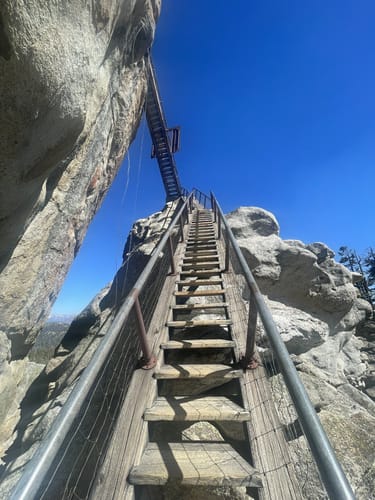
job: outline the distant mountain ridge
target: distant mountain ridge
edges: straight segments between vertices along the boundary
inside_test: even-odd
[[[48,318],[47,323],[63,323],[70,324],[74,318],[75,318],[76,314],[53,314]]]

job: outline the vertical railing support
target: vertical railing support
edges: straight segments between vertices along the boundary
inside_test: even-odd
[[[189,222],[189,210],[187,205],[186,204],[184,212],[185,216],[185,223],[188,224]]]
[[[230,251],[230,244],[227,232],[225,232],[225,261],[224,272],[228,272],[229,270]]]
[[[172,275],[176,275],[176,268],[174,258],[174,254],[172,240],[171,236],[169,236],[168,241],[170,256],[171,274]]]
[[[184,242],[184,228],[183,219],[182,214],[179,220],[181,233],[181,242]]]
[[[221,218],[219,213],[217,219],[218,230],[218,234],[217,239],[220,240],[221,238]]]
[[[258,363],[254,356],[255,350],[256,329],[258,313],[254,294],[250,291],[249,310],[246,343],[246,349],[244,357],[242,358],[242,362],[244,369],[255,369],[258,365]]]
[[[217,219],[217,213],[215,199],[212,193],[211,196],[211,205],[214,217],[214,218],[213,222],[216,223]]]
[[[134,302],[134,306],[137,322],[137,324],[143,357],[141,358],[140,363],[141,368],[147,370],[152,369],[156,364],[156,359],[153,355],[148,342],[147,338],[147,334],[144,323],[143,316],[139,300],[138,291],[135,297]]]
[[[193,196],[190,196],[189,201],[189,208],[191,214],[193,210]]]

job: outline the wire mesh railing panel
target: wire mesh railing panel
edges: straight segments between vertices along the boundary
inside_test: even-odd
[[[328,498],[326,494],[316,467],[315,462],[298,420],[298,416],[280,371],[277,360],[270,344],[261,321],[258,317],[255,333],[255,343],[256,347],[255,358],[260,365],[264,367],[278,418],[283,429],[290,457],[294,467],[296,475],[303,498],[314,500],[322,500]],[[243,298],[249,308],[250,291],[243,276],[241,265],[234,250],[231,247],[229,252],[231,265],[236,277],[239,289],[241,289]],[[223,231],[223,239],[227,237],[225,228]]]
[[[43,485],[39,493],[40,499],[58,498],[66,500],[75,499],[87,499],[109,444],[116,420],[127,392],[133,373],[141,354],[136,317],[133,308],[118,337],[112,352],[89,395],[71,433],[67,436],[58,456],[51,468],[48,483]],[[146,330],[149,326],[167,275],[170,269],[170,254],[167,246],[160,254],[153,267],[139,295],[139,300]],[[176,227],[171,233],[172,247],[174,252],[181,237],[181,227]]]
[[[278,416],[283,428],[289,451],[303,498],[311,500],[321,500],[329,498],[321,481],[315,461],[306,438],[301,427],[295,407],[292,401],[284,380],[281,374],[279,365],[272,348],[269,343],[261,323],[257,329],[257,354],[263,366],[265,367],[275,406]]]
[[[111,354],[91,390],[71,432],[67,435],[58,455],[51,467],[48,482],[41,487],[38,497],[46,499],[52,498],[71,499],[87,498],[96,475],[99,465],[108,445],[115,422],[128,388],[140,351],[135,315],[132,310],[118,338]]]

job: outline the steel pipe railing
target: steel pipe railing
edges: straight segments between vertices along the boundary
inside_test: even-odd
[[[253,308],[257,310],[272,348],[298,416],[299,421],[309,445],[320,475],[323,484],[330,499],[335,500],[354,500],[355,496],[338,460],[330,442],[321,424],[318,416],[308,396],[303,384],[291,359],[268,307],[251,272],[219,204],[213,194],[211,194],[212,206],[220,228],[220,220],[226,232],[226,240],[229,241],[238,261],[251,294],[249,315],[253,326],[249,325],[249,335],[253,337],[247,340],[247,348],[253,351],[255,344],[255,330],[256,316]],[[245,356],[253,354],[249,352]]]
[[[138,317],[138,329],[143,331],[140,338],[145,362],[152,362],[152,352],[147,342],[141,311],[139,305],[138,298],[161,253],[169,241],[170,236],[181,218],[186,212],[186,207],[190,205],[192,194],[190,194],[177,213],[152,254],[150,259],[137,280],[132,290],[127,296],[118,311],[111,326],[98,347],[86,368],[83,372],[57,417],[54,421],[49,432],[27,465],[20,479],[11,493],[10,500],[31,500],[35,499],[39,489],[45,481],[52,463],[62,446],[64,441],[74,422],[79,415],[88,396],[94,384],[114,346],[133,307]]]
[[[205,208],[208,208],[211,204],[211,198],[197,188],[193,188],[193,191],[194,195],[198,202],[199,203]]]

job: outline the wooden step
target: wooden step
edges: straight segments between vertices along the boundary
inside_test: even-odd
[[[259,473],[227,443],[192,443],[188,442],[176,443],[159,443],[151,442],[147,446],[139,465],[133,467],[128,478],[129,482],[134,485],[161,485],[169,483],[175,483],[198,486],[218,486],[222,485],[262,487],[261,477]]]
[[[171,306],[173,310],[187,310],[206,309],[212,309],[223,308],[228,307],[228,303],[224,302],[217,302],[215,303],[205,303],[183,304]]]
[[[205,279],[207,280],[202,279],[198,279],[196,280],[181,280],[177,281],[177,284],[181,286],[194,286],[215,285],[219,285],[223,283],[223,279],[211,279],[213,280]]]
[[[208,243],[207,242],[199,243],[194,241],[186,242],[186,251],[191,251],[195,249],[201,250],[210,249],[217,249],[216,240],[214,240]]]
[[[219,269],[201,270],[193,270],[195,269],[188,270],[183,270],[180,272],[180,276],[185,276],[190,277],[192,276],[203,277],[220,276],[222,271],[218,268]]]
[[[205,236],[204,235],[200,236],[188,237],[188,239],[187,243],[189,244],[193,244],[199,242],[216,241],[215,236],[213,235]]]
[[[172,349],[170,350],[177,349],[225,349],[235,347],[235,342],[230,340],[220,339],[186,339],[182,340],[172,340],[165,342],[161,344],[161,348],[165,350]]]
[[[217,262],[219,260],[219,256],[217,255],[212,254],[208,256],[205,255],[201,256],[185,256],[183,259],[183,263],[200,262],[207,262],[208,259],[210,262],[215,261]]]
[[[200,227],[196,227],[189,230],[189,234],[193,235],[193,236],[197,234],[201,235],[201,236],[205,234],[215,234],[215,231],[213,227],[212,226],[210,227],[205,227],[207,228]]]
[[[202,327],[211,326],[223,326],[221,327],[232,325],[232,320],[226,319],[208,319],[204,320],[200,320],[176,321],[171,321],[167,322],[167,327],[176,328],[199,327],[204,326]]]
[[[215,233],[195,233],[193,234],[188,234],[188,240],[189,242],[211,240],[215,240]]]
[[[226,379],[241,378],[243,374],[242,370],[233,369],[231,366],[222,364],[192,364],[170,365],[163,364],[154,374],[155,379],[186,379],[195,378],[199,379],[204,378],[221,379]]]
[[[219,262],[209,262],[205,261],[207,262],[191,263],[182,264],[182,271],[189,270],[211,269],[219,269],[218,266]]]
[[[222,295],[226,294],[224,289],[219,289],[217,290],[205,290],[185,291],[177,291],[173,294],[177,297],[190,297],[207,296]]]
[[[186,248],[185,255],[188,253],[192,253],[196,254],[198,250],[203,252],[208,250],[212,253],[213,252],[217,253],[217,248],[216,243],[213,243],[209,246],[203,245],[199,245],[188,247]]]
[[[167,397],[161,397],[157,398],[152,407],[145,410],[144,416],[144,420],[149,421],[233,421],[242,422],[250,420],[250,413],[229,399],[223,396],[208,396],[196,397],[171,396]]]
[[[209,250],[202,250],[188,251],[188,249],[185,253],[185,257],[192,256],[190,257],[197,256],[204,256],[217,255],[217,249],[213,249]]]

